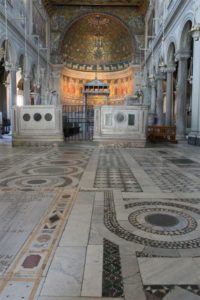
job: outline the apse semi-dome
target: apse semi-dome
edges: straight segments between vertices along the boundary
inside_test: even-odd
[[[83,17],[73,23],[66,33],[62,43],[62,52],[64,61],[68,64],[83,66],[91,66],[92,70],[96,65],[102,66],[118,66],[121,64],[127,64],[131,62],[133,58],[133,41],[127,28],[117,19],[111,16],[102,14],[92,14]]]

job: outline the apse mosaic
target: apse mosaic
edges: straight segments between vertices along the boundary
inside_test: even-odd
[[[89,65],[103,64],[111,64],[129,61],[132,61],[133,53],[132,40],[129,34],[127,29],[116,19],[107,15],[99,14],[92,14],[87,16],[80,19],[71,26],[67,32],[63,40],[62,45],[62,49],[63,57],[66,62],[72,62]]]

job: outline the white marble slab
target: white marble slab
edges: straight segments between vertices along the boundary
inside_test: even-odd
[[[138,258],[139,267],[142,279],[144,285],[167,285],[167,284],[171,285],[192,284],[199,284],[200,280],[200,271],[199,267],[192,258]]]
[[[77,219],[73,219],[71,218],[68,222],[65,230],[63,233],[62,237],[59,244],[61,247],[74,246],[87,246],[88,242],[89,233],[90,229],[90,220],[88,220],[83,218]]]
[[[6,271],[17,254],[27,239],[29,235],[27,232],[4,232],[0,231],[0,275],[1,275]]]
[[[101,245],[89,245],[87,248],[87,252],[86,259],[84,275],[82,289],[81,296],[88,296],[92,297],[96,296],[97,297],[101,297],[102,293],[102,281],[103,261],[103,246]]]
[[[59,247],[56,252],[51,265],[41,293],[42,296],[66,297],[67,296],[81,296],[81,289],[83,277],[83,273],[85,260],[86,248],[84,247]]]
[[[175,287],[175,289],[174,289],[168,293],[166,297],[163,299],[168,300],[180,300],[178,299],[183,300],[199,300],[200,298],[199,296],[187,291],[188,290],[183,289],[179,287]]]
[[[30,295],[33,288],[34,284],[33,282],[24,282],[10,281],[2,292],[1,292],[0,296],[0,300],[9,300],[7,299],[16,300],[28,300],[30,299]]]
[[[131,284],[124,284],[124,288],[125,298],[127,300],[146,300],[146,298],[143,288],[142,289],[142,284],[138,282],[139,283]],[[136,276],[139,277],[139,275]],[[113,299],[115,299],[114,297]]]
[[[92,201],[88,204],[76,203],[72,211],[65,229],[59,244],[61,247],[72,246],[87,246],[88,242],[92,214],[93,206],[93,201]]]

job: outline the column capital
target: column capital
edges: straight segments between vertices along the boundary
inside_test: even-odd
[[[176,69],[176,65],[174,64],[168,64],[166,69],[166,73],[174,73]]]
[[[192,37],[193,37],[194,41],[199,41],[200,37],[200,24],[199,23],[194,25],[193,25],[191,29]]]
[[[61,73],[60,71],[52,71],[52,77],[55,79],[60,79]]]
[[[30,80],[31,78],[30,74],[25,73],[23,76],[23,79],[26,80]]]
[[[161,80],[159,81],[162,81],[166,78],[164,73],[158,72],[155,74],[155,80],[157,81]]]
[[[177,61],[186,60],[191,57],[191,51],[185,50],[178,50],[175,55],[175,60]]]
[[[17,72],[18,66],[15,64],[11,63],[7,61],[6,61],[4,65],[5,66],[5,70],[11,72]]]
[[[148,78],[148,82],[149,82],[151,86],[155,85],[155,74],[150,74]]]

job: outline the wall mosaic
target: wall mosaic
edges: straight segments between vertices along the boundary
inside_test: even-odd
[[[62,51],[64,60],[68,62],[72,62],[92,65],[101,64],[113,64],[121,62],[131,61],[133,54],[131,39],[129,34],[126,28],[121,25],[117,20],[111,17],[106,15],[97,14],[93,14],[82,18],[73,24],[67,32],[64,38],[62,45]]]
[[[134,8],[119,6],[90,6],[77,6],[57,7],[55,5],[51,19],[51,34],[52,56],[52,62],[57,63],[63,62],[62,61],[60,44],[61,46],[64,37],[68,30],[72,31],[71,30],[71,24],[73,29],[73,22],[81,18],[85,15],[92,14],[104,14],[111,18],[111,17],[115,17],[124,23],[132,37],[133,42],[131,48],[133,49],[134,57],[132,54],[132,59],[136,65],[140,63],[140,47],[144,45],[144,17],[140,13],[138,9],[136,11]],[[122,60],[121,63],[127,63],[127,60]],[[79,60],[75,63],[82,63],[84,62]],[[132,41],[129,37],[128,45]],[[123,37],[121,44],[125,42]],[[73,64],[73,60],[68,62]],[[117,40],[120,40],[119,35]],[[118,59],[117,63],[121,62],[119,60]],[[105,62],[102,63],[105,64]],[[123,65],[120,66],[123,67]]]

